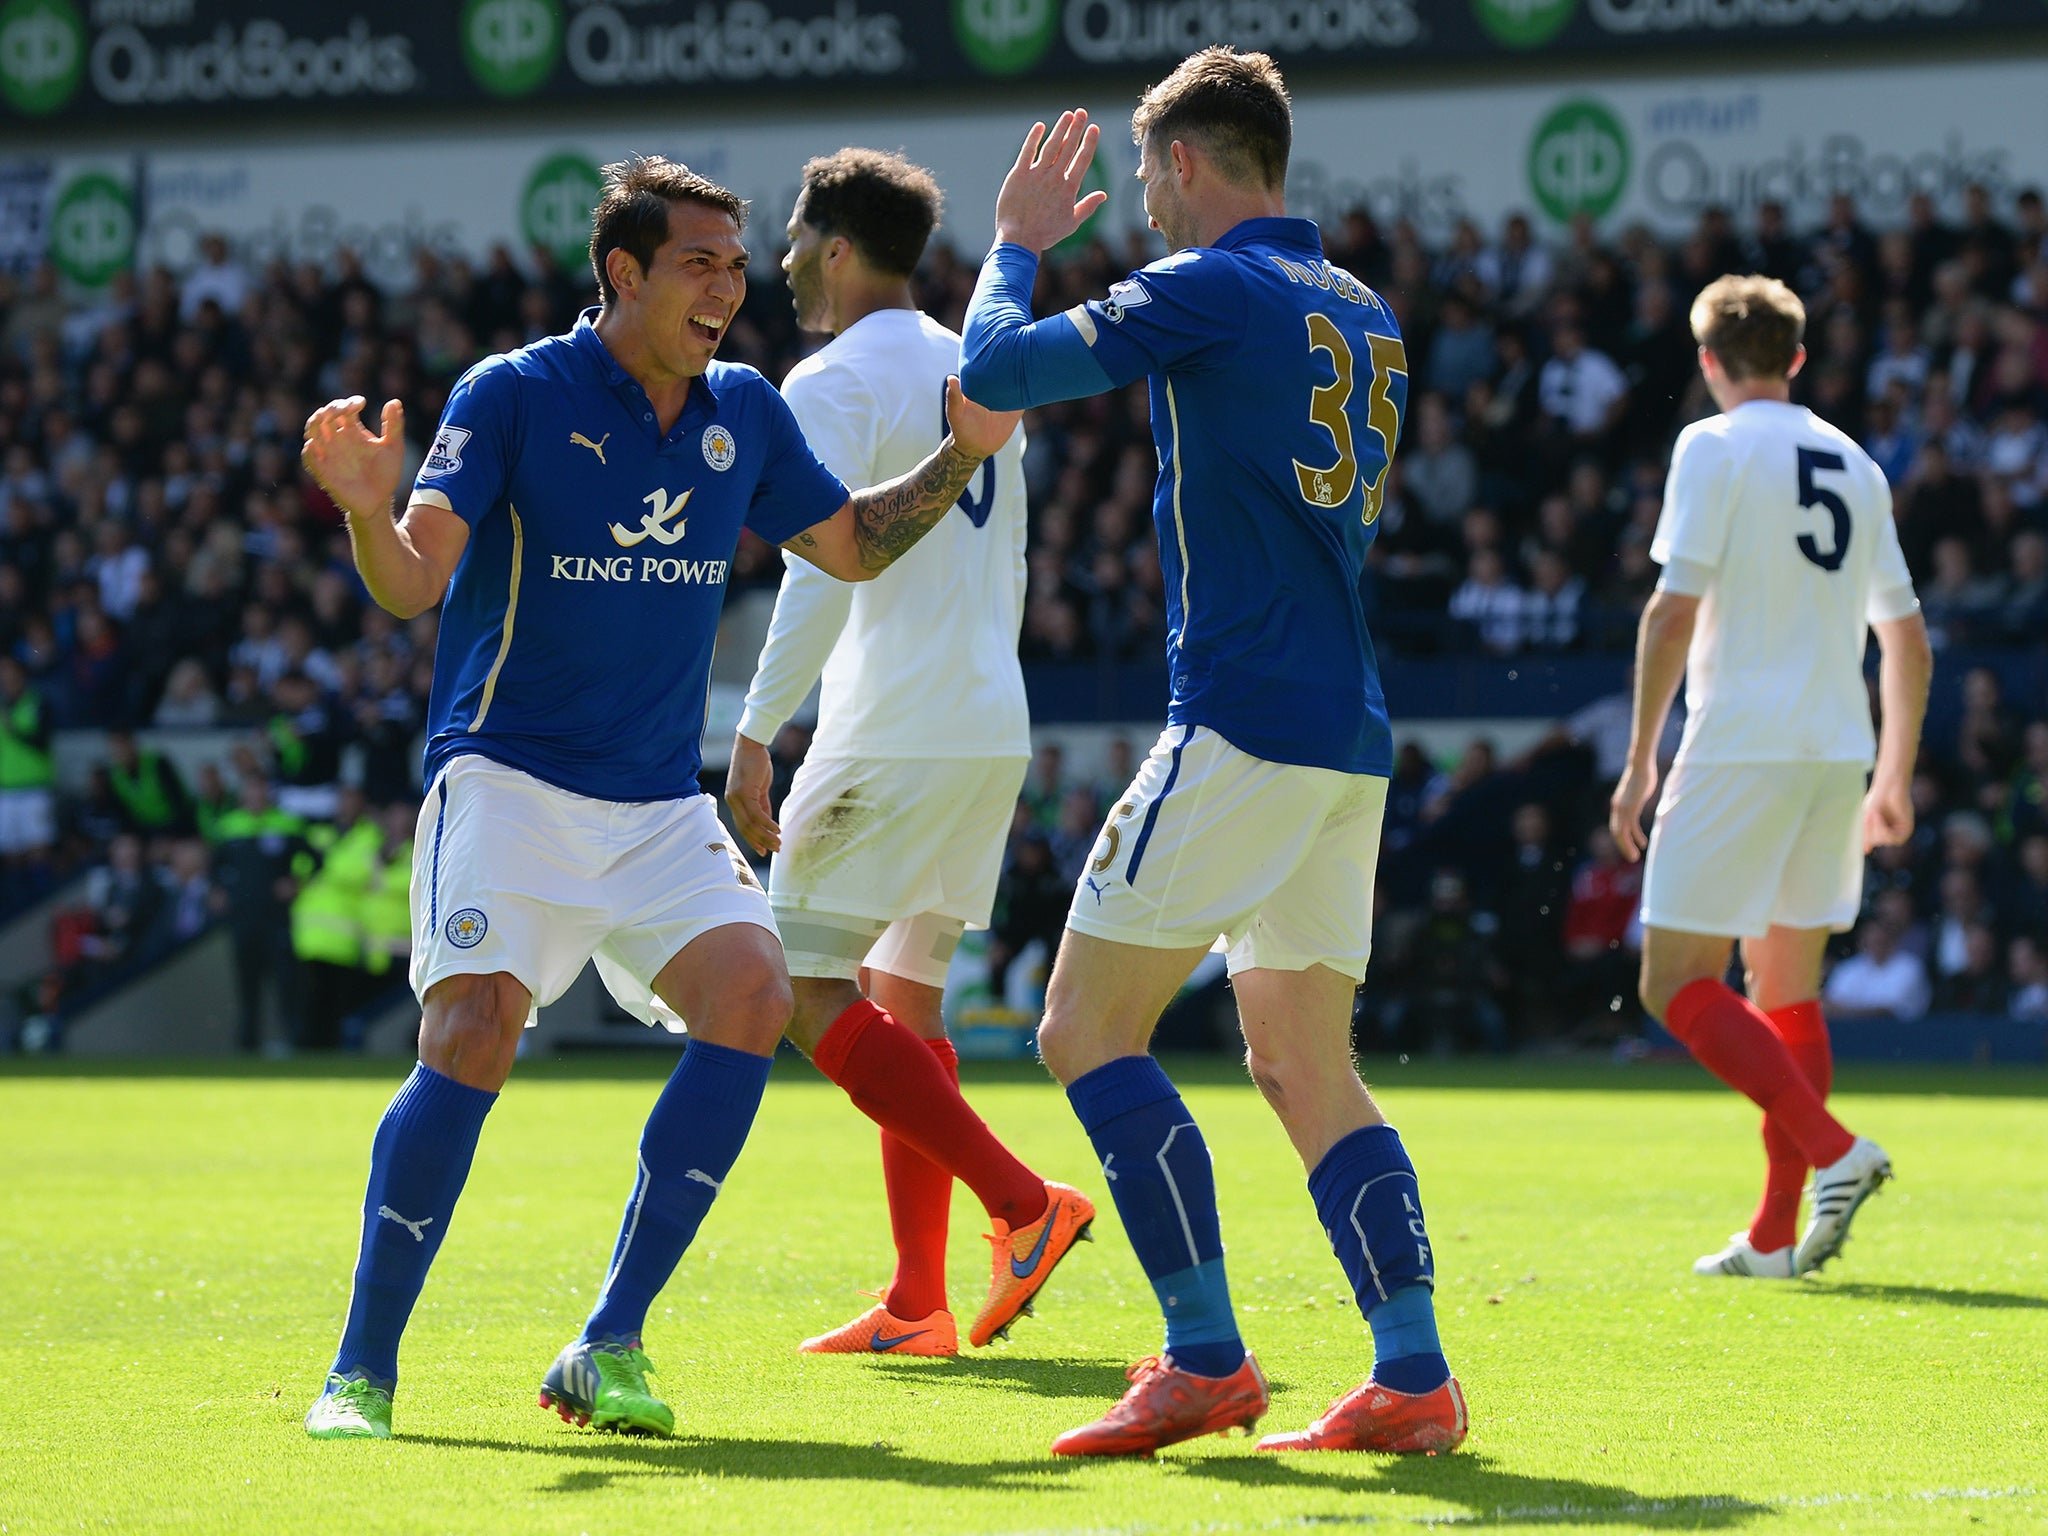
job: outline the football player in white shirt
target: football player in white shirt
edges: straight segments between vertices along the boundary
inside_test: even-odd
[[[1789,400],[1789,380],[1803,364],[1803,304],[1779,281],[1727,275],[1702,290],[1690,313],[1705,382],[1723,414],[1690,425],[1677,439],[1652,554],[1665,571],[1641,618],[1630,761],[1611,798],[1610,831],[1630,859],[1647,849],[1641,1001],[1706,1067],[1765,1110],[1766,1192],[1749,1229],[1694,1265],[1697,1273],[1784,1278],[1816,1269],[1839,1252],[1855,1212],[1892,1171],[1881,1147],[1848,1131],[1824,1109],[1832,1062],[1818,991],[1827,937],[1852,926],[1860,904],[1863,854],[1910,837],[1914,816],[1909,790],[1932,668],[1929,640],[1897,538],[1885,477],[1849,436]],[[1658,783],[1654,748],[1683,674],[1688,721],[1648,839],[1640,817]],[[1871,629],[1880,644],[1881,733],[1874,742],[1862,661]],[[1747,1000],[1722,982],[1736,939],[1747,971]],[[1815,1170],[1811,1218],[1794,1245],[1800,1190],[1808,1166]]]
[[[952,1179],[957,1173],[983,1198],[995,1227],[992,1292],[969,1336],[980,1347],[1007,1327],[1094,1215],[1079,1191],[1043,1181],[1003,1148],[959,1096],[957,1063],[939,1007],[949,962],[965,927],[988,924],[1006,839],[1032,746],[1017,646],[1025,584],[1026,509],[1020,431],[984,469],[895,580],[852,586],[790,561],[734,746],[727,796],[737,830],[761,851],[776,850],[769,890],[796,994],[790,1036],[879,1123],[898,1266],[877,1307],[800,1347],[807,1352],[954,1355],[959,1347],[944,1278]],[[918,311],[908,283],[939,215],[942,194],[928,173],[896,155],[851,148],[809,162],[789,229],[787,268],[800,325],[834,339],[791,371],[782,390],[817,455],[839,473],[921,460],[943,435],[947,379],[959,369],[959,337]],[[819,727],[776,822],[771,811],[769,743],[823,675]]]

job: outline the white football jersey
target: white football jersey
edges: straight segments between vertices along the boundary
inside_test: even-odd
[[[1666,568],[1664,586],[1702,598],[1688,657],[1685,695],[1688,714],[1679,762],[1874,761],[1875,742],[1863,667],[1869,624],[1907,617],[1918,605],[1893,522],[1891,493],[1883,474],[1852,438],[1801,406],[1755,400],[1687,427],[1677,440],[1651,555]]]
[[[1017,651],[1025,591],[1026,503],[1022,430],[977,472],[960,501],[916,546],[871,582],[844,584],[791,553],[739,730],[750,739],[765,742],[797,711],[822,672],[820,712],[812,756],[877,759],[1027,756],[1031,750],[1028,711]],[[891,309],[865,316],[789,373],[782,390],[814,452],[852,489],[906,474],[937,449],[945,435],[945,379],[959,371],[959,336],[919,312]]]

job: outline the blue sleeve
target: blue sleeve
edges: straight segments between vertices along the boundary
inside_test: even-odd
[[[1066,313],[1037,322],[1032,319],[1032,293],[1039,258],[1021,245],[999,244],[991,250],[982,267],[964,324],[960,378],[963,391],[974,402],[991,410],[1012,410],[1098,394],[1114,386]]]
[[[506,357],[495,356],[484,359],[459,380],[442,414],[436,434],[417,475],[410,501],[425,501],[452,511],[473,529],[492,508],[507,497],[512,465],[517,461],[518,431],[517,373]]]
[[[759,386],[767,398],[768,444],[745,524],[768,543],[779,545],[837,513],[849,500],[848,488],[818,460],[805,438],[791,410],[781,395],[764,381]]]
[[[1243,285],[1227,254],[1198,248],[1173,254],[1114,285],[1104,300],[1087,302],[1050,319],[1029,324],[1031,279],[1036,261],[1018,247],[998,246],[985,263],[968,316],[962,383],[972,398],[992,408],[1014,408],[1095,393],[1154,374],[1200,367],[1215,356],[1234,350],[1244,331],[1247,311]],[[985,352],[992,377],[988,398],[977,392],[968,375]]]

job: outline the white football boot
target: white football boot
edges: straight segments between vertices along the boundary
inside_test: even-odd
[[[1780,1279],[1790,1279],[1794,1276],[1793,1260],[1794,1248],[1790,1245],[1770,1251],[1759,1251],[1752,1246],[1746,1231],[1733,1234],[1727,1247],[1718,1252],[1700,1257],[1693,1265],[1695,1275]]]
[[[1891,1164],[1883,1149],[1870,1139],[1858,1137],[1844,1157],[1825,1168],[1816,1168],[1811,1189],[1812,1211],[1794,1257],[1794,1272],[1801,1275],[1816,1271],[1839,1254],[1847,1238],[1849,1226],[1860,1206],[1892,1176]]]

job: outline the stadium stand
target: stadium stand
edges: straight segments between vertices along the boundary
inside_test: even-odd
[[[1656,570],[1647,557],[1672,436],[1710,408],[1696,376],[1685,307],[1704,282],[1729,269],[1778,275],[1807,297],[1810,359],[1796,396],[1861,439],[1893,481],[1900,532],[1943,660],[1916,794],[1923,822],[1913,844],[1872,860],[1865,917],[1827,984],[1834,1012],[1911,1023],[1930,1011],[2048,1023],[2048,222],[2033,189],[2002,209],[1973,188],[1961,223],[1945,224],[1922,196],[1901,228],[1870,230],[1846,196],[1803,234],[1771,203],[1746,230],[1715,209],[1680,243],[1581,221],[1553,247],[1515,217],[1493,238],[1468,223],[1440,250],[1356,211],[1325,231],[1331,257],[1390,298],[1407,336],[1412,402],[1370,576],[1375,633],[1387,659],[1607,657],[1608,691],[1509,758],[1480,738],[1447,763],[1406,745],[1389,802],[1375,969],[1360,1003],[1360,1043],[1393,1049],[1496,1049],[1633,1036],[1634,876],[1598,828],[1626,732],[1620,665]],[[345,1043],[402,974],[404,876],[435,620],[401,624],[365,601],[336,511],[295,463],[300,426],[312,405],[347,393],[404,401],[415,463],[451,386],[473,360],[570,325],[591,285],[542,251],[466,262],[421,251],[409,289],[382,291],[346,252],[333,267],[246,269],[218,237],[182,282],[163,270],[119,274],[102,292],[67,295],[50,269],[0,283],[0,916],[18,915],[88,870],[84,893],[56,913],[55,967],[23,981],[13,1009],[53,1039],[66,1012],[220,922],[232,929],[245,1048],[263,1038],[258,1002],[272,988],[285,1042]],[[1156,658],[1165,602],[1148,512],[1155,466],[1143,389],[1033,413],[1027,462],[1032,512],[1024,656],[1035,669]],[[1042,755],[1021,807],[991,951],[998,995],[1011,962],[1052,938],[1108,793]],[[779,279],[759,278],[722,354],[779,378],[803,349]],[[1040,272],[1040,312],[1067,308],[1157,253],[1095,245]],[[924,307],[957,328],[976,269],[942,244],[917,279]],[[53,740],[64,733],[109,733],[80,789],[60,794]],[[780,556],[747,535],[727,600],[775,587]],[[776,747],[784,782],[804,739],[794,727]]]

